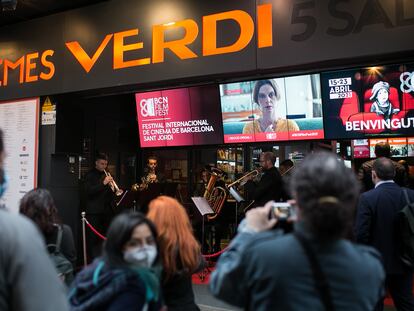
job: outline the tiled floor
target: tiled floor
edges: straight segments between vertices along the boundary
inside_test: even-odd
[[[235,307],[229,305],[221,301],[214,298],[210,293],[208,289],[208,285],[204,284],[194,284],[193,287],[195,295],[196,302],[199,306],[202,311],[237,311],[242,310]]]
[[[241,311],[241,309],[229,305],[221,301],[214,298],[210,293],[208,289],[208,285],[204,284],[194,284],[193,287],[195,295],[196,302],[202,311]],[[394,311],[397,309],[390,307],[385,307],[383,311]]]

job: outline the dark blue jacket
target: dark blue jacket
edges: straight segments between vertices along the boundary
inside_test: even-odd
[[[395,183],[383,183],[376,188],[361,194],[358,206],[355,229],[355,234],[357,242],[373,246],[381,253],[385,270],[387,274],[401,274],[405,272],[405,268],[402,262],[399,258],[398,246],[398,240],[396,236],[396,219],[397,212],[401,210],[407,203],[402,188]],[[411,201],[414,202],[414,190],[407,189]]]
[[[86,310],[93,311],[115,311],[119,310],[128,311],[139,311],[146,307],[151,311],[160,310],[161,304],[157,298],[148,298],[148,289],[142,277],[143,276],[134,269],[124,268],[111,268],[101,260],[97,259],[90,265],[80,272],[77,276],[71,287],[69,295],[70,311],[82,311]]]

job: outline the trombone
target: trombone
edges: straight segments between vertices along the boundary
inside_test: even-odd
[[[119,188],[115,181],[113,180],[109,183],[112,190],[115,194],[117,196],[121,196],[123,192],[123,190]],[[112,177],[110,173],[105,170],[104,171],[105,175],[111,177]]]
[[[261,172],[261,170],[260,169],[256,169],[247,173],[233,182],[229,184],[226,185],[227,188],[230,188],[239,183],[240,185],[238,186],[242,186],[248,181],[247,179],[248,177],[252,177],[254,178],[258,176]]]
[[[246,178],[251,177],[252,177],[256,178],[260,173],[261,175],[261,168],[257,168],[257,169],[251,171],[247,173],[233,182],[225,186],[228,189],[232,195],[236,200],[237,201],[239,201],[238,198],[242,199],[242,197],[238,194],[237,190],[233,189],[233,185],[234,187],[238,183],[240,187],[247,183],[248,179]],[[252,200],[243,208],[243,212],[245,213],[255,202],[256,201]]]

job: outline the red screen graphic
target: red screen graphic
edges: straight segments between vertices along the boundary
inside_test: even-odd
[[[202,86],[200,87],[184,88],[151,92],[141,93],[136,93],[136,105],[138,120],[140,143],[141,147],[157,147],[198,145],[211,144],[219,144],[223,143],[223,138],[219,102],[218,90],[216,86]]]
[[[370,157],[370,153],[369,140],[367,139],[362,139],[358,140],[354,140],[353,143],[353,154],[354,158],[368,158]]]

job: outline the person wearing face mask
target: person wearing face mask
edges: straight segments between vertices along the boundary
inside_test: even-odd
[[[247,134],[267,132],[287,132],[298,131],[299,127],[295,121],[281,118],[277,116],[276,109],[276,105],[280,98],[280,91],[275,81],[266,79],[267,80],[260,80],[256,81],[253,91],[253,101],[258,105],[261,115],[258,119],[251,122],[246,123],[243,129],[243,134]]]
[[[160,298],[159,272],[154,267],[158,257],[157,233],[153,223],[142,214],[134,212],[129,212],[117,216],[112,222],[108,230],[102,257],[97,259],[78,274],[75,279],[69,292],[69,301],[72,311],[92,310],[107,311],[126,310],[146,310],[150,311],[163,309]]]
[[[7,209],[0,209],[0,310],[31,311],[64,311],[68,310],[65,291],[63,284],[59,279],[47,253],[45,244],[38,230],[32,222],[26,217],[13,213],[7,211]],[[6,180],[7,179],[3,164],[5,154],[4,150],[3,137],[2,131],[0,129],[0,199],[7,188]]]
[[[160,196],[150,202],[149,207],[148,218],[153,221],[159,233],[158,239],[160,247],[160,255],[162,259],[163,265],[162,287],[165,301],[169,311],[194,311],[201,309],[195,304],[191,278],[192,274],[201,269],[204,263],[201,253],[200,246],[193,235],[192,228],[186,211],[182,205],[175,199],[167,196]]]

